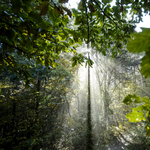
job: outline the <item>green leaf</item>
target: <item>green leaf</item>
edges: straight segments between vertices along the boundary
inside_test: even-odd
[[[134,94],[135,95],[129,95],[131,94],[128,95],[124,98],[123,103],[127,104],[125,105],[130,105],[132,102],[139,103],[142,101],[140,100],[141,98]]]
[[[79,13],[78,12],[77,10],[73,8],[72,11],[74,16],[77,17]]]
[[[147,136],[150,136],[150,128],[147,124],[146,128]]]
[[[82,0],[81,0],[78,5],[78,9],[81,10],[83,10],[83,5]]]
[[[42,18],[41,17],[38,13],[31,11],[29,14],[30,18],[31,16],[33,20],[34,21],[39,24],[42,24],[43,22]]]
[[[102,0],[102,1],[104,4],[111,3],[113,1],[111,0]]]
[[[143,96],[142,101],[150,105],[150,101],[148,97],[144,97]]]
[[[150,39],[150,28],[142,28],[142,32],[138,33],[135,33],[131,35],[133,37],[129,39],[129,42],[127,46],[127,49],[131,52],[138,53],[136,52],[140,53],[144,51],[146,52],[150,50],[150,41],[149,43]]]
[[[146,52],[144,57],[141,59],[142,61],[141,65],[140,63],[141,67],[141,70],[140,70],[143,76],[144,74],[145,78],[148,78],[150,75],[150,50]]]
[[[73,45],[74,44],[74,40],[70,38],[69,39],[69,45]]]
[[[143,113],[143,106],[139,106],[136,108],[132,108],[132,112],[127,114],[126,117],[127,118],[128,118],[130,122],[141,122],[142,120],[146,120]]]
[[[138,53],[145,52],[145,56],[140,60],[142,60],[141,67],[141,72],[143,76],[144,74],[145,78],[148,78],[150,75],[150,41],[149,43],[150,39],[150,28],[142,28],[142,32],[138,33],[136,33],[132,34],[132,38],[130,38],[130,40],[128,41],[130,41],[127,46],[127,49],[131,52]]]

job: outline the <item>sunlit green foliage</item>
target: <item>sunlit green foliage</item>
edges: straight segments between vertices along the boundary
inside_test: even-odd
[[[124,48],[128,42],[127,48],[130,52],[139,53],[141,58],[141,72],[147,79],[150,75],[150,47],[149,40],[150,29],[143,28],[141,33],[135,33],[131,35],[135,28],[134,23],[140,22],[143,16],[142,11],[148,14],[150,10],[150,2],[146,0],[116,0],[115,6],[111,7],[110,0],[81,0],[78,5],[78,9],[68,9],[65,4],[69,0],[1,0],[0,3],[0,86],[0,121],[0,149],[21,150],[47,148],[52,149],[56,148],[56,142],[61,139],[61,133],[65,117],[64,116],[69,109],[69,103],[67,97],[68,92],[74,92],[71,88],[71,80],[78,64],[82,64],[85,60],[88,65],[92,67],[93,61],[87,58],[80,53],[77,53],[76,48],[83,43],[89,44],[95,52],[99,52],[107,57],[111,56],[115,59],[122,60],[125,65],[125,71],[132,71],[132,66],[138,66],[139,60],[137,64],[132,62],[132,57],[129,59],[126,58],[126,52]],[[149,99],[146,94],[141,92],[139,96],[131,93],[124,99],[124,103],[133,107],[131,113],[127,114],[127,118],[132,122],[137,122],[146,121],[146,127],[147,135],[150,136],[149,116],[150,108]],[[77,149],[81,148],[77,144],[86,142],[82,139],[85,135],[84,129],[85,117],[80,116],[74,120],[80,121],[80,124],[75,124],[75,132],[68,131],[69,141],[65,143]],[[116,83],[121,81],[120,74],[116,68],[114,75],[109,76],[108,83],[111,84],[111,76],[115,79],[115,90],[113,91],[117,96],[113,97],[118,105],[118,110],[127,111],[127,108],[119,103],[118,101],[126,95],[121,91],[122,86],[128,86],[127,93],[132,89],[136,87],[136,83],[122,83],[120,88]],[[110,138],[107,133],[103,133],[104,135],[97,136],[96,140],[101,144],[104,149]],[[104,121],[110,116],[117,116],[120,112],[110,107],[108,110],[105,106],[105,116]],[[105,105],[110,105],[110,94],[103,86],[102,90]],[[126,77],[125,72],[121,80],[132,81],[131,77]],[[119,120],[119,125],[111,125],[118,126],[121,132],[123,123]],[[76,136],[76,132],[81,134],[75,141],[70,141]],[[130,12],[132,19],[127,20],[127,13]],[[67,57],[64,53],[70,54],[73,53],[73,57]],[[112,136],[117,140],[113,130],[111,129]],[[71,128],[71,118],[69,121],[68,127]],[[107,127],[99,126],[102,130]],[[141,89],[147,91],[146,87]],[[82,144],[81,149],[85,147]],[[105,138],[100,140],[101,137]],[[70,94],[70,100],[72,95]]]
[[[149,66],[150,60],[150,54],[149,56],[150,50],[150,28],[142,28],[142,32],[138,33],[136,33],[132,34],[132,38],[131,38],[129,43],[128,43],[127,47],[130,52],[139,53],[145,52],[144,53],[144,57],[140,60],[142,60],[141,66],[141,70],[142,76],[143,74],[146,78],[150,76],[150,71],[149,73],[150,68],[150,64]]]
[[[33,1],[35,0],[27,1],[14,0],[10,1],[0,1],[0,15],[2,16],[0,22],[0,28],[1,36],[0,41],[1,45],[0,50],[1,48],[0,56],[1,64],[1,68],[15,72],[20,75],[24,77],[27,83],[28,83],[32,80],[29,78],[30,74],[27,68],[25,62],[24,64],[20,64],[14,54],[17,53],[19,58],[24,57],[29,60],[34,59],[37,64],[41,64],[47,67],[51,67],[55,68],[58,64],[56,61],[59,57],[61,51],[67,52],[74,50],[70,46],[74,44],[74,40],[70,43],[68,41],[73,34],[72,29],[68,29],[66,26],[71,16],[71,11],[65,7],[61,4],[56,4],[47,0],[41,1]],[[79,42],[77,38],[76,43]],[[67,14],[63,13],[67,12]]]
[[[150,99],[147,97],[142,97],[134,95],[129,95],[125,97],[124,102],[125,104],[130,105],[132,104],[130,103],[135,103],[139,105],[135,108],[132,108],[132,112],[127,114],[126,116],[129,120],[131,122],[141,122],[142,120],[147,122],[147,123],[145,127],[147,132],[147,136],[150,136],[150,129],[149,122],[150,124],[150,119],[149,115],[150,116],[149,112],[150,108]]]
[[[141,60],[142,61],[140,65],[141,65],[141,74],[145,76],[145,78],[148,78],[150,75],[150,71],[149,73],[150,67],[150,54],[149,56],[150,50],[150,42],[149,44],[150,38],[150,29],[148,28],[142,28],[142,32],[138,33],[136,33],[132,34],[132,36],[127,46],[127,47],[130,52],[139,53],[144,53],[144,56]],[[136,108],[132,108],[132,112],[128,114],[127,115],[126,117],[132,122],[140,122],[143,120],[147,122],[147,123],[145,127],[147,132],[147,136],[150,136],[150,128],[149,124],[150,120],[149,120],[150,102],[148,101],[150,101],[148,97],[142,97],[135,95],[129,95],[125,97],[124,102],[125,104],[129,105],[132,103],[141,103]]]

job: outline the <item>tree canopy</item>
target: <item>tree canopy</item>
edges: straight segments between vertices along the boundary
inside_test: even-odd
[[[122,48],[128,41],[131,32],[133,32],[135,27],[134,24],[142,21],[143,14],[142,9],[144,9],[144,13],[149,13],[150,5],[148,1],[131,1],[117,0],[116,5],[112,6],[110,4],[111,0],[107,1],[105,0],[101,2],[96,0],[82,1],[78,4],[78,9],[73,9],[71,10],[64,5],[69,1],[58,0],[60,1],[47,0],[39,1],[30,0],[24,1],[10,0],[5,1],[1,1],[0,12],[1,17],[0,22],[1,40],[0,38],[1,46],[1,51],[0,55],[1,59],[1,68],[15,72],[20,75],[24,76],[25,80],[29,82],[30,80],[29,76],[28,67],[24,64],[19,64],[15,58],[14,53],[17,53],[20,57],[24,57],[28,59],[28,60],[33,59],[36,61],[36,64],[40,63],[48,67],[57,67],[57,60],[61,51],[66,52],[73,52],[76,54],[73,59],[73,66],[78,63],[82,63],[85,57],[76,53],[76,47],[82,44],[83,40],[86,43],[90,42],[92,48],[93,48],[97,51],[102,52],[104,55],[111,54],[112,57],[116,56],[122,53]],[[132,43],[133,49],[131,46],[132,52],[139,52]],[[141,50],[148,53],[144,46]],[[137,39],[137,41],[142,40],[146,40],[144,39]],[[70,24],[68,24],[70,19],[72,20]],[[143,67],[146,62],[143,61]],[[142,72],[145,72],[145,69],[142,69]],[[147,33],[146,28],[144,33]],[[128,15],[130,17],[127,19]],[[144,37],[147,39],[149,37]]]
[[[106,88],[107,86],[111,85],[111,77],[114,81],[114,88],[113,92],[115,93],[115,89],[119,89],[119,100],[124,98],[123,102],[127,105],[131,105],[132,111],[125,116],[132,122],[137,122],[146,121],[146,126],[147,135],[150,136],[150,106],[148,94],[138,94],[140,87],[132,93],[127,92],[128,95],[120,94],[120,87],[116,87],[116,83],[126,80],[131,81],[131,77],[126,77],[126,74],[134,72],[135,79],[132,85],[128,84],[129,88],[134,88],[136,84],[136,77],[145,80],[149,83],[150,69],[150,28],[142,28],[142,32],[138,33],[135,31],[136,23],[141,22],[144,15],[150,13],[150,2],[147,0],[116,0],[114,6],[111,5],[112,0],[80,0],[77,9],[67,7],[68,0],[0,0],[0,83],[1,87],[0,94],[1,111],[0,116],[2,120],[0,133],[1,135],[0,143],[4,149],[34,149],[41,148],[44,144],[44,140],[55,141],[50,143],[47,147],[51,147],[61,137],[60,132],[65,121],[65,116],[59,117],[59,114],[65,115],[69,109],[69,99],[75,95],[71,88],[73,75],[78,68],[79,64],[85,63],[92,67],[93,61],[82,54],[77,48],[84,45],[91,49],[94,54],[101,54],[106,57],[119,61],[127,73],[122,73],[122,79],[120,78],[119,65],[118,68],[112,67],[115,70],[111,70],[108,65],[107,67],[112,71],[108,73],[108,84],[106,81],[105,71],[104,70],[105,91],[101,88],[105,100],[104,105],[109,105]],[[113,112],[111,109],[105,109],[105,114],[106,118]],[[97,69],[97,76],[100,76],[101,69]],[[98,55],[97,65],[100,65],[100,59]],[[104,84],[99,78],[99,86]],[[84,118],[81,124],[83,128]],[[53,129],[56,132],[50,133]],[[73,133],[68,133],[69,137]],[[148,91],[145,86],[143,89]],[[46,126],[50,125],[51,129]],[[137,58],[134,57],[137,53]],[[140,70],[140,76],[139,74],[138,69]],[[60,128],[57,128],[58,123]],[[76,130],[79,131],[78,126]],[[110,78],[111,72],[113,73]],[[71,122],[68,126],[70,127]],[[7,141],[5,142],[6,137]]]

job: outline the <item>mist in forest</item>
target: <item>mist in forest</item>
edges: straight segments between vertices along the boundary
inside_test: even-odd
[[[135,94],[143,97],[150,96],[150,80],[143,77],[140,72],[139,55],[127,53],[125,48],[121,55],[112,57],[108,54],[105,56],[97,51],[87,49],[85,45],[77,50],[77,54],[81,54],[87,57],[84,63],[72,67],[72,62],[70,61],[74,56],[73,52],[69,54],[61,53],[59,62],[61,65],[54,69],[46,68],[40,64],[34,67],[29,71],[34,75],[36,83],[35,81],[26,89],[21,77],[18,79],[13,72],[7,72],[9,77],[8,79],[1,75],[2,80],[0,89],[1,95],[1,137],[2,144],[3,149],[10,149],[16,145],[15,149],[24,149],[47,150],[135,150],[138,146],[138,150],[149,149],[150,139],[145,128],[147,124],[143,119],[139,109],[135,107],[141,108],[140,104],[132,103],[130,106],[123,103],[124,98],[129,94]],[[143,121],[131,122],[126,116],[134,110],[136,111],[137,118]],[[91,67],[89,67],[87,61],[89,61]],[[18,60],[22,62],[26,60]],[[89,105],[89,98],[90,100],[90,108]]]
[[[140,73],[131,65],[119,62],[119,61],[112,58],[106,57],[99,53],[94,53],[90,50],[90,58],[94,63],[90,69],[90,86],[91,108],[92,132],[93,150],[121,150],[128,149],[128,147],[134,148],[135,145],[134,141],[132,144],[133,139],[135,139],[142,143],[139,138],[143,136],[144,131],[142,130],[138,132],[139,136],[135,138],[136,134],[136,131],[142,127],[143,123],[136,124],[130,123],[126,117],[126,113],[129,112],[129,107],[123,103],[123,100],[126,95],[131,93],[137,90],[139,86],[143,83]],[[88,67],[85,63],[78,67],[74,81],[73,88],[73,96],[70,100],[69,111],[67,115],[64,123],[64,127],[61,140],[60,145],[65,144],[68,150],[86,150],[87,115],[88,87]],[[78,50],[84,53],[87,57],[87,51],[89,51],[85,47]]]

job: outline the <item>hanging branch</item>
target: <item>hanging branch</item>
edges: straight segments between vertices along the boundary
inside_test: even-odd
[[[118,24],[114,22],[114,20],[109,17],[102,9],[101,7],[96,0],[93,0],[100,9],[103,14],[104,15],[109,19],[120,29],[121,29]]]

